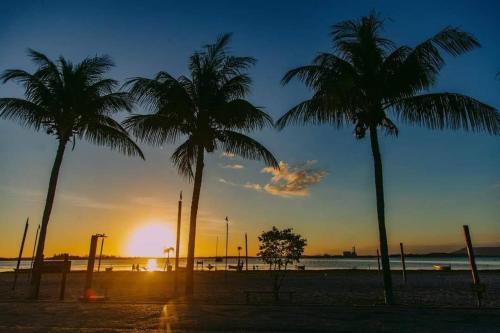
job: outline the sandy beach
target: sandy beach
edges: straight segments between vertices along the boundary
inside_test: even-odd
[[[107,295],[107,301],[96,304],[81,303],[78,299],[83,294],[84,272],[73,272],[68,275],[66,297],[62,302],[58,300],[59,274],[44,275],[39,302],[25,301],[27,282],[26,276],[20,275],[17,290],[11,291],[12,273],[0,273],[0,332],[129,332],[149,330],[153,332],[167,332],[220,331],[222,326],[226,332],[307,331],[321,332],[333,330],[350,332],[364,329],[369,324],[373,331],[388,332],[397,332],[406,327],[406,331],[426,332],[438,327],[441,331],[458,332],[494,332],[500,323],[500,273],[496,271],[481,271],[481,278],[486,287],[484,309],[474,311],[475,300],[470,288],[470,273],[466,271],[438,272],[415,271],[408,274],[408,283],[403,286],[400,272],[393,272],[396,293],[399,305],[395,307],[383,307],[383,289],[378,272],[356,270],[289,272],[282,290],[296,292],[291,303],[285,295],[277,305],[270,295],[253,295],[248,304],[244,291],[270,290],[271,282],[269,274],[263,271],[259,272],[228,273],[220,272],[196,272],[195,278],[196,286],[194,299],[188,300],[174,292],[174,273],[152,272],[127,272],[95,273],[94,290],[97,295]],[[179,280],[179,287],[182,291],[182,275]]]

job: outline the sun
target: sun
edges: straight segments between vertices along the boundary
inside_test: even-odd
[[[126,244],[125,252],[127,256],[136,257],[163,257],[163,250],[167,247],[175,246],[175,240],[172,232],[166,222],[155,222],[143,225],[133,231],[130,236]]]

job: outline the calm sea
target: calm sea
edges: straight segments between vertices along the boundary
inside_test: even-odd
[[[300,265],[305,265],[306,270],[339,269],[358,269],[377,270],[377,258],[305,258],[301,260]],[[406,267],[410,270],[432,270],[434,265],[450,265],[452,270],[462,270],[470,268],[466,257],[453,258],[443,257],[410,257],[406,259]],[[166,260],[162,258],[158,259],[139,258],[137,259],[103,259],[101,263],[101,271],[108,267],[112,267],[113,271],[122,271],[131,270],[132,265],[138,264],[142,267],[151,270],[163,270]],[[480,257],[475,259],[479,270],[500,270],[500,257]],[[259,258],[249,258],[249,269],[257,269],[262,270],[268,268]],[[0,261],[0,272],[13,271],[16,265],[16,261]],[[203,261],[204,269],[209,265],[216,265],[218,269],[224,269],[225,263],[221,262],[216,263],[213,258],[203,258],[196,261]],[[87,260],[73,260],[71,270],[85,270],[87,265]],[[391,258],[391,268],[397,270],[401,270],[401,263],[399,258]],[[228,258],[228,265],[237,265],[237,258]],[[30,261],[21,261],[21,268],[30,268]],[[180,266],[185,266],[185,259],[180,259]],[[171,259],[172,266],[175,261]],[[198,269],[201,269],[201,265],[198,265]],[[97,259],[95,266],[97,270]]]

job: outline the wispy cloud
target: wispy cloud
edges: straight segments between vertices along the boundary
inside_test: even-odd
[[[304,163],[291,166],[282,160],[279,164],[280,168],[279,171],[271,167],[262,168],[261,172],[272,175],[272,177],[268,183],[263,185],[261,184],[249,182],[242,184],[235,183],[222,178],[218,179],[221,182],[228,185],[241,187],[261,192],[265,192],[276,196],[287,197],[305,197],[310,195],[310,187],[321,182],[322,178],[329,174],[326,170],[319,169],[314,167],[317,162],[315,159]]]
[[[229,181],[223,178],[219,178],[218,181],[225,184],[233,186],[242,186],[242,185]]]
[[[165,200],[162,200],[156,197],[150,196],[137,196],[132,198],[131,197],[131,202],[136,205],[151,207],[160,208],[170,207]]]
[[[262,191],[263,190],[263,186],[261,185],[260,184],[247,182],[243,186],[244,188],[251,189],[258,191]]]
[[[73,193],[64,192],[59,195],[61,200],[62,200],[67,204],[72,205],[76,207],[86,208],[101,209],[118,209],[125,208],[121,205],[113,204],[114,203],[109,203],[101,201],[85,196],[80,195]]]
[[[221,168],[230,169],[236,169],[234,170],[240,169],[244,169],[244,166],[240,164],[226,164],[221,166],[223,167]]]
[[[87,196],[65,191],[56,193],[56,200],[61,200],[64,204],[76,207],[96,209],[120,209],[124,206],[98,200]],[[20,197],[25,201],[39,203],[44,202],[46,193],[41,190],[27,188],[13,187],[2,187],[2,189],[10,195]]]
[[[320,183],[322,178],[326,176],[329,173],[327,171],[315,168],[312,166],[318,162],[313,160],[302,164],[291,166],[281,160],[279,164],[280,168],[276,169],[269,167],[262,169],[262,173],[267,173],[272,175],[271,181],[263,187],[265,191],[271,194],[285,197],[298,196],[302,197],[309,196],[310,192],[309,188],[313,185]]]

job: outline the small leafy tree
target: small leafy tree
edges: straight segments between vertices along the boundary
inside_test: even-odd
[[[295,262],[299,262],[307,242],[301,235],[293,233],[293,229],[289,228],[280,230],[274,226],[270,231],[263,232],[258,238],[260,242],[258,257],[259,255],[263,261],[270,266],[270,270],[273,274],[273,288],[275,299],[279,301],[279,292],[286,274],[288,265]]]

